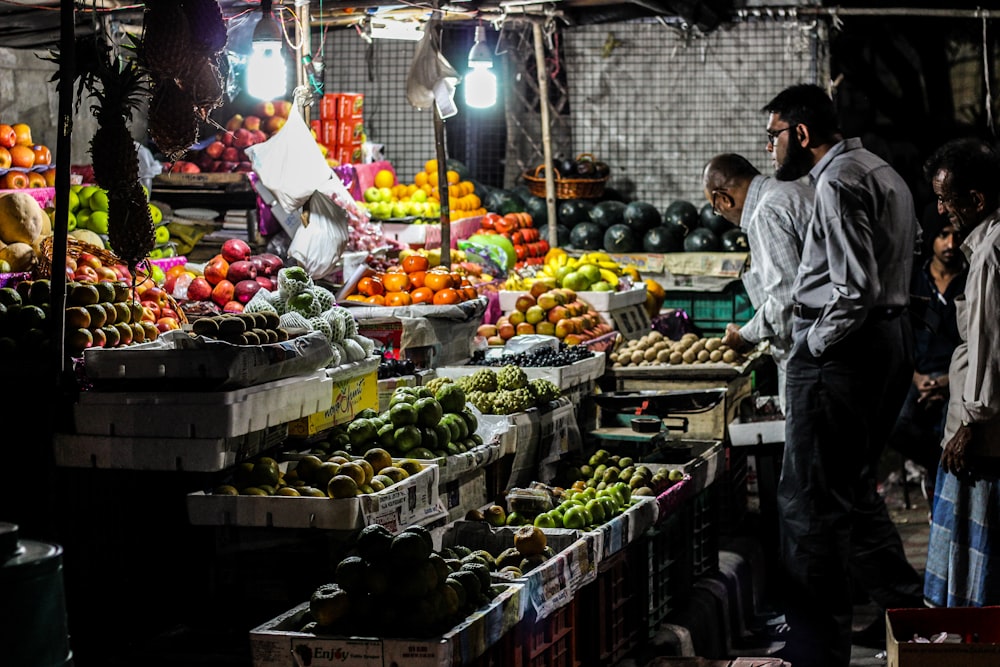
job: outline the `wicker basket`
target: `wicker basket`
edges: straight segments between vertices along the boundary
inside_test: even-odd
[[[554,181],[556,199],[586,199],[597,198],[603,195],[608,176],[597,179],[565,178],[553,167],[556,177]],[[532,194],[542,198],[546,198],[546,182],[544,176],[539,177],[539,172],[544,169],[544,165],[538,165],[533,173],[525,172],[522,176]],[[589,154],[581,154],[578,158]]]
[[[67,236],[66,256],[77,260],[82,253],[89,253],[99,258],[104,266],[124,263],[113,252],[82,241],[72,236]],[[53,235],[50,235],[43,239],[39,246],[39,252],[34,271],[37,278],[52,278]]]

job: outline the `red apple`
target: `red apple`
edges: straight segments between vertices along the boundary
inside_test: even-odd
[[[237,148],[233,146],[228,146],[230,147],[225,147],[220,156],[220,159],[225,162],[239,162],[239,152]]]
[[[253,167],[251,161],[241,161],[236,164],[234,171],[242,173],[247,173],[253,171]]]
[[[233,300],[234,292],[234,286],[232,282],[224,279],[215,285],[212,291],[211,299],[218,305],[222,307],[228,302]]]
[[[206,265],[204,271],[204,277],[210,284],[214,286],[225,280],[229,269],[229,264],[220,254],[212,258]]]
[[[270,277],[258,275],[254,280],[259,283],[263,289],[267,289],[269,291],[274,291],[275,287],[274,281]]]
[[[0,146],[0,169],[10,169],[12,159],[9,151],[6,147]]]
[[[28,177],[25,172],[10,170],[0,179],[0,189],[26,189],[28,186]]]
[[[242,124],[242,128],[250,131],[259,130],[261,121],[260,116],[251,115],[245,117]]]
[[[225,145],[223,146],[231,146],[233,142],[234,136],[232,132],[223,132],[219,134],[219,141]]]
[[[226,303],[223,307],[223,312],[232,313],[240,313],[244,311],[244,304],[238,301],[234,300]]]
[[[164,300],[166,294],[162,288],[154,284],[150,284],[142,293],[142,300],[154,301],[158,303]]]
[[[229,173],[235,171],[239,163],[231,161],[227,161],[225,162],[220,162],[218,172]]]
[[[162,306],[160,309],[160,317],[169,317],[175,319],[179,321],[180,319],[179,315],[174,309],[167,306]]]
[[[201,171],[197,164],[190,162],[183,162],[180,172],[185,173],[200,173]]]
[[[252,131],[253,144],[258,144],[267,141],[268,137],[262,130],[259,129]]]
[[[0,147],[10,148],[16,145],[17,139],[16,132],[10,124],[0,124]]]
[[[258,256],[266,263],[267,268],[262,275],[269,276],[277,275],[277,273],[284,266],[283,261],[281,258],[271,253],[263,253]]]
[[[235,238],[227,239],[222,245],[220,255],[230,263],[242,260],[247,260],[250,258],[252,251],[251,247],[243,240]]]
[[[74,274],[74,280],[82,282],[98,282],[99,277],[95,269],[90,266],[84,265],[78,267]]]
[[[192,280],[187,290],[187,299],[194,301],[206,301],[210,299],[212,292],[212,285],[202,275]]]
[[[214,159],[219,158],[226,147],[226,145],[221,141],[217,140],[205,147],[204,152]]]
[[[235,283],[245,280],[252,280],[256,277],[257,273],[256,269],[252,263],[246,260],[238,260],[231,263],[226,278]]]
[[[291,102],[284,100],[275,100],[274,103],[275,111],[275,115],[283,118],[287,118],[291,110]]]
[[[225,125],[225,129],[230,132],[234,132],[243,126],[244,117],[240,114],[236,114],[230,118]]]
[[[234,290],[235,299],[241,303],[248,303],[253,297],[263,286],[255,280],[251,280],[247,279],[236,283]]]
[[[141,305],[145,308],[151,311],[154,316],[154,320],[159,318],[161,314],[159,303],[157,301],[147,300],[141,301]]]
[[[84,265],[89,266],[95,269],[99,268],[103,266],[102,260],[92,253],[84,252],[79,253],[77,260],[77,266],[79,267]]]
[[[271,134],[276,133],[281,130],[287,121],[286,118],[278,116],[272,116],[265,121],[264,126],[265,131]]]
[[[275,105],[272,101],[263,101],[257,106],[256,111],[257,114],[262,117],[269,117],[274,116],[276,110]]]
[[[177,319],[166,317],[162,317],[157,319],[155,325],[159,332],[163,333],[169,330],[180,329],[180,324]]]
[[[251,130],[244,128],[240,128],[234,133],[233,146],[239,148],[244,148],[252,145],[253,134],[252,134]]]
[[[211,172],[216,161],[213,157],[206,152],[201,152],[196,158],[196,163],[203,172]]]
[[[115,281],[119,279],[118,273],[111,267],[102,266],[96,270],[100,280]]]

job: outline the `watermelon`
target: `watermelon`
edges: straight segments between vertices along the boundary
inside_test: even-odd
[[[572,245],[571,240],[571,229],[565,225],[561,224],[557,224],[556,228],[557,230],[557,247],[563,248]]]
[[[557,214],[558,222],[566,225],[572,228],[576,224],[590,221],[589,211],[594,207],[594,203],[586,200],[576,199],[562,200],[559,204]]]
[[[499,210],[497,212],[501,215],[526,211],[526,204],[520,195],[512,191],[508,191],[507,196],[501,203]]]
[[[596,204],[589,213],[590,221],[600,226],[606,230],[616,224],[624,224],[624,212],[626,208],[626,204],[618,201],[604,201]]]
[[[624,223],[631,227],[636,235],[641,237],[646,231],[662,224],[662,217],[659,211],[651,203],[639,201],[635,201],[628,204],[623,213]]]
[[[722,234],[720,238],[722,250],[728,252],[745,252],[749,251],[749,246],[747,237],[741,228],[733,227]]]
[[[654,253],[683,252],[684,235],[677,226],[669,227],[665,225],[660,225],[647,231],[643,238],[643,247],[644,251]]]
[[[614,253],[629,253],[634,251],[636,247],[635,235],[631,227],[622,223],[618,223],[608,227],[604,234],[603,241],[604,250]]]
[[[489,188],[481,197],[483,207],[488,211],[493,212],[498,212],[507,196],[507,191],[499,188]]]
[[[721,250],[721,244],[719,239],[710,229],[699,227],[691,231],[684,239],[684,250],[687,252],[712,252]]]
[[[604,191],[600,198],[600,201],[620,201],[627,204],[629,198],[620,191],[612,187],[605,187]]]
[[[522,201],[526,203],[530,197],[534,197],[529,187],[525,183],[521,183],[516,186],[512,189],[513,194],[517,195]]]
[[[537,229],[547,224],[548,216],[547,204],[545,199],[533,195],[525,200],[526,210],[532,217],[533,224]]]
[[[570,235],[570,245],[575,248],[583,250],[598,250],[602,248],[604,231],[596,224],[588,221],[578,223],[572,227]]]
[[[715,214],[710,204],[705,204],[700,211],[699,216],[699,226],[709,229],[714,233],[721,238],[726,232],[738,228],[720,215]]]
[[[698,226],[699,220],[699,211],[692,203],[684,200],[676,200],[670,204],[664,212],[664,219],[669,224],[682,226],[689,231]]]

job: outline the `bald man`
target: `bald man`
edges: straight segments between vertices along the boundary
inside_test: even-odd
[[[742,327],[732,323],[727,325],[724,343],[735,349],[745,349],[762,341],[768,341],[771,354],[778,369],[778,386],[779,400],[783,410],[785,403],[785,363],[792,344],[792,288],[798,270],[805,232],[812,213],[814,190],[808,184],[798,181],[785,182],[763,175],[744,157],[731,153],[715,155],[707,164],[703,173],[704,194],[716,213],[731,223],[740,226],[747,235],[750,251],[750,263],[742,278],[748,296],[755,310],[754,316]]]

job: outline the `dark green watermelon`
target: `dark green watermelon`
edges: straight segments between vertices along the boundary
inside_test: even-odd
[[[699,227],[691,231],[684,239],[684,250],[687,252],[714,252],[721,250],[721,244],[719,239],[710,229]]]
[[[699,226],[709,229],[720,238],[727,232],[733,229],[739,229],[723,217],[714,213],[710,204],[706,203],[699,212]]]
[[[604,232],[601,227],[591,222],[581,222],[572,227],[570,235],[570,245],[575,248],[583,250],[598,250],[602,248]]]
[[[664,220],[669,224],[682,226],[689,231],[698,226],[699,222],[699,211],[692,203],[685,200],[675,200],[664,210]]]
[[[498,212],[509,195],[508,191],[498,188],[492,188],[480,195],[483,207],[490,212]]]
[[[572,245],[571,240],[571,229],[565,225],[561,224],[557,224],[556,228],[557,230],[557,247],[564,248]]]
[[[513,188],[512,192],[519,197],[520,197],[523,202],[527,203],[528,199],[535,196],[528,187],[525,183],[521,183]]]
[[[658,209],[653,205],[647,202],[639,201],[635,201],[628,204],[623,213],[624,223],[631,227],[635,235],[641,238],[646,231],[662,224],[662,217]]]
[[[531,216],[535,227],[539,228],[547,224],[548,216],[547,204],[545,199],[533,195],[525,200],[526,210]]]
[[[624,224],[624,212],[626,208],[626,203],[615,201],[604,201],[596,204],[589,213],[590,221],[600,226],[606,230],[612,226],[618,224]]]
[[[728,252],[745,252],[749,251],[749,243],[746,235],[741,228],[733,227],[722,234],[720,238],[722,250]]]
[[[523,199],[517,194],[515,192],[509,191],[506,197],[501,203],[499,210],[495,211],[501,215],[526,211],[526,205]]]
[[[590,222],[590,212],[594,205],[591,201],[579,199],[569,199],[560,201],[558,206],[557,215],[558,223],[567,225],[572,228],[575,224],[586,222]]]
[[[661,225],[648,230],[643,237],[643,247],[644,251],[654,253],[662,253],[683,252],[684,235],[677,226],[669,227],[665,225]]]
[[[447,170],[455,171],[459,176],[460,180],[470,180],[471,174],[469,169],[465,164],[458,160],[453,158],[449,158],[446,160]]]
[[[628,253],[633,252],[636,248],[636,240],[632,228],[627,225],[622,223],[612,225],[605,231],[603,239],[603,246],[606,251],[614,253]]]
[[[605,187],[604,191],[600,198],[600,201],[619,201],[627,204],[629,198],[622,192],[612,187]]]

